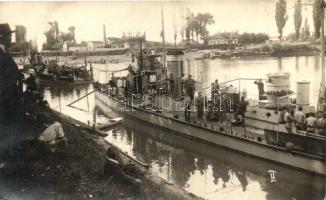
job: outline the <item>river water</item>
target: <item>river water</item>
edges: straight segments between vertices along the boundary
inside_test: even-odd
[[[149,163],[152,171],[171,183],[175,184],[196,195],[208,199],[311,199],[325,199],[325,178],[311,175],[305,172],[299,171],[258,159],[238,154],[215,146],[190,139],[151,127],[147,124],[125,118],[122,125],[108,132],[107,140],[115,144],[139,160]],[[203,88],[209,86],[212,81],[217,79],[221,82],[237,78],[265,78],[266,73],[279,72],[291,72],[291,89],[296,91],[296,80],[307,80],[311,81],[310,90],[310,100],[314,105],[317,101],[320,79],[319,57],[288,57],[286,58],[271,58],[224,60],[203,60],[185,59],[185,72],[193,75],[193,77],[202,83]],[[49,102],[51,107],[86,123],[93,123],[94,95],[92,94],[73,104],[74,108],[66,105],[82,97],[93,90],[92,86],[81,86],[79,87],[43,87],[45,97]],[[244,81],[240,83],[241,91],[246,88],[248,97],[253,98],[259,95],[255,84],[251,81]],[[107,81],[107,75],[100,72],[95,72],[95,78],[102,82]],[[107,116],[97,112],[96,121],[101,122],[105,121]],[[96,68],[108,69],[102,65]],[[238,87],[238,81],[233,84]]]

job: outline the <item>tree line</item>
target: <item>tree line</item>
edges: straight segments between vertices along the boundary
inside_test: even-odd
[[[16,32],[15,33],[15,38],[16,40],[12,45],[9,50],[11,52],[21,52],[25,53],[29,51],[33,48],[32,41],[27,41],[26,37],[27,31],[26,27],[25,27],[22,25],[16,25],[15,28]]]
[[[46,41],[43,45],[43,50],[57,50],[61,48],[64,42],[67,42],[68,46],[70,46],[76,44],[75,33],[75,28],[74,26],[70,26],[68,29],[68,32],[60,32],[59,25],[57,21],[53,21],[55,22],[48,22],[49,26],[50,26],[49,30],[44,33],[46,37]]]
[[[265,33],[250,33],[246,32],[242,33],[234,32],[220,32],[222,33],[217,33],[211,36],[211,38],[217,38],[232,39],[236,38],[240,44],[255,44],[267,42],[265,41],[269,39],[269,36]]]
[[[208,29],[207,31],[207,26],[210,25],[214,24],[215,22],[212,15],[209,13],[197,13],[196,15],[188,9],[187,10],[187,16],[185,17],[186,25],[180,28],[180,33],[182,40],[182,41],[186,39],[189,44],[191,39],[195,41],[199,44],[199,40],[203,41],[206,45],[208,43],[209,33]]]
[[[304,41],[308,40],[311,35],[311,34],[309,30],[309,25],[307,19],[306,19],[304,24],[302,27],[302,6],[304,5],[301,0],[297,0],[295,3],[294,8],[294,12],[293,16],[294,22],[294,34],[290,34],[290,38],[294,40],[299,40],[299,39]],[[283,30],[285,26],[288,19],[287,10],[287,4],[286,0],[278,0],[276,3],[275,16],[275,20],[277,27],[277,28],[279,35],[279,39],[281,40],[283,36]],[[317,40],[320,36],[321,28],[321,22],[322,12],[324,8],[324,4],[323,0],[314,0],[313,5],[313,10],[312,14],[314,29],[313,37]]]

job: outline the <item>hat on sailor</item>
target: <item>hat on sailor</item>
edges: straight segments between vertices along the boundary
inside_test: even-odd
[[[10,27],[8,23],[4,23],[6,24],[0,24],[0,37],[7,35],[9,35],[14,32],[16,31],[10,29]]]

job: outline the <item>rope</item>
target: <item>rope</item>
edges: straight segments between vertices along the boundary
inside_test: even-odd
[[[93,93],[99,90],[96,89],[94,90],[93,91],[88,93],[80,98],[66,105],[72,107],[74,106],[70,106],[73,104],[88,96]]]
[[[124,68],[119,70],[105,70],[96,68],[92,68],[94,69],[101,72],[117,73],[119,72],[128,70],[128,68]]]

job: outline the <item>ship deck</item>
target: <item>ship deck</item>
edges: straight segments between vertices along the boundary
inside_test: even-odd
[[[198,125],[204,128],[211,130],[220,131],[228,133],[238,137],[248,139],[257,142],[269,145],[274,145],[275,141],[268,140],[266,136],[266,130],[261,128],[259,126],[255,126],[255,122],[251,122],[251,125],[246,125],[242,124],[236,125],[230,124],[234,119],[234,113],[222,112],[219,115],[223,115],[222,120],[216,121],[207,120],[206,117],[209,110],[205,110],[202,119],[197,118],[197,112],[194,105],[191,106],[190,121],[186,121],[184,108],[181,106],[182,102],[177,100],[173,98],[169,98],[169,104],[159,104],[159,102],[163,102],[160,97],[156,97],[155,100],[151,101],[150,106],[145,108],[144,100],[137,98],[125,98],[124,101],[127,102],[128,106],[132,108],[144,109],[149,112],[152,112],[163,115],[168,118],[177,119],[193,125]],[[276,137],[272,136],[272,140],[277,140],[278,143],[280,139],[280,144],[276,146],[285,147],[287,141],[297,137],[302,139],[294,139],[295,142],[301,145],[295,145],[294,148],[297,151],[307,153],[321,157],[325,157],[325,153],[324,145],[326,141],[326,137],[315,134],[308,134],[305,132],[297,132],[294,126],[293,131],[290,135],[286,130],[284,124],[276,124],[274,130],[268,130],[270,133],[270,135],[277,135]],[[301,144],[302,143],[297,141],[305,138],[310,140],[314,140],[315,145],[318,140],[320,144],[315,148],[310,148],[306,146]],[[154,105],[161,105],[159,106],[152,106]],[[275,130],[279,130],[279,133],[276,131]]]

